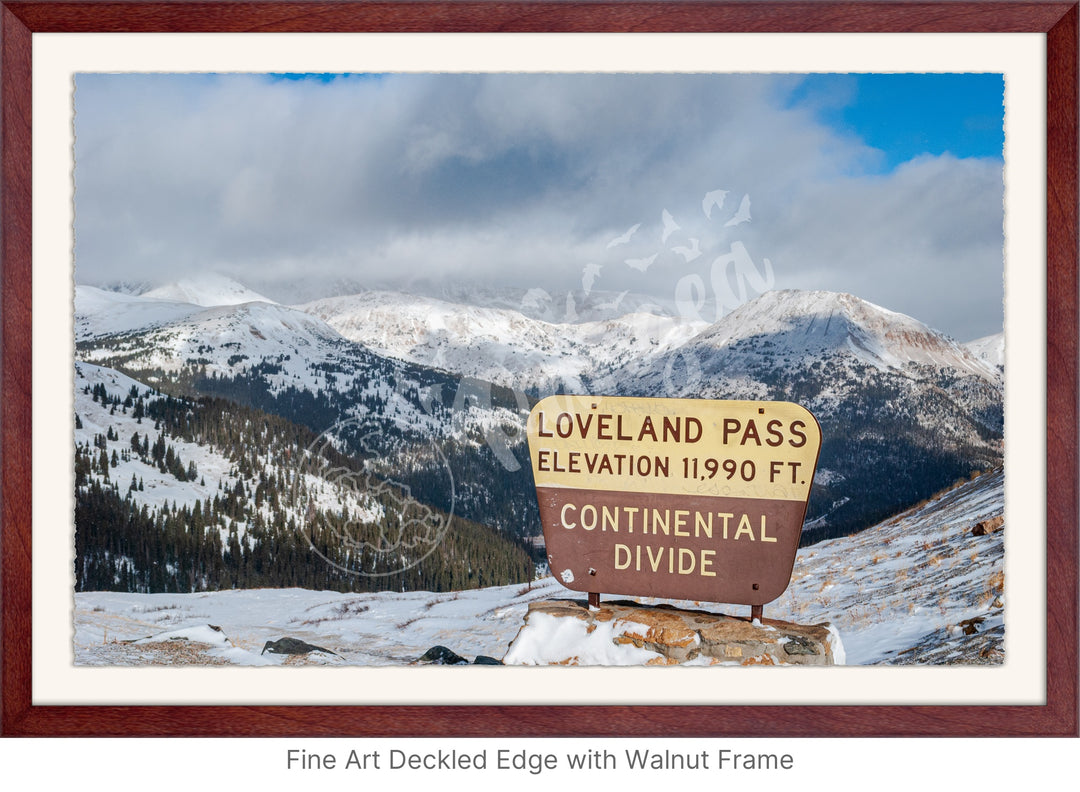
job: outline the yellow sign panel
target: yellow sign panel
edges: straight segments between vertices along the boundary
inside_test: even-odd
[[[552,572],[571,590],[742,603],[759,606],[778,597],[789,583],[821,443],[820,425],[809,411],[793,403],[574,396],[552,396],[539,401],[530,414],[527,430],[540,514]]]
[[[527,430],[536,486],[585,488],[598,490],[805,501],[809,493],[821,440],[819,424],[810,412],[794,403],[574,396],[548,396],[531,410]]]

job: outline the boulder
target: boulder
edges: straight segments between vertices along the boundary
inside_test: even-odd
[[[830,624],[802,625],[765,618],[761,621],[665,605],[652,606],[624,601],[603,602],[594,609],[579,601],[559,600],[531,603],[523,625],[502,660],[506,665],[677,665],[843,665],[844,649],[838,633]]]
[[[295,655],[306,654],[310,652],[316,651],[341,657],[340,655],[325,648],[309,644],[301,640],[290,637],[284,637],[276,641],[268,641],[265,643],[261,654],[269,653],[274,654]]]
[[[986,619],[980,616],[964,620],[958,624],[964,635],[973,635],[979,632],[985,620]]]
[[[995,532],[1000,529],[1004,522],[1003,514],[998,516],[978,522],[971,530],[973,536],[984,536]]]
[[[426,651],[416,662],[418,664],[454,665],[468,664],[467,660],[445,646],[437,645]]]

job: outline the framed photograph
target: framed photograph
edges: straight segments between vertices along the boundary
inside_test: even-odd
[[[2,734],[52,736],[1075,736],[1077,732],[1077,3],[488,3],[2,3],[2,233]]]

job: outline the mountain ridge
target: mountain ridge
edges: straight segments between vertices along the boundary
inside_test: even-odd
[[[588,322],[555,322],[533,318],[515,309],[474,306],[402,292],[372,292],[329,298],[296,306],[300,310],[322,319],[347,338],[390,357],[439,368],[531,392],[562,384],[579,385],[581,378],[592,379],[596,371],[610,369],[635,355],[651,355],[685,342],[705,326],[701,323],[647,313],[634,312]]]
[[[380,429],[385,468],[406,464],[417,486],[429,476],[417,463],[432,439],[455,446],[445,454],[462,472],[462,506],[472,519],[492,520],[503,529],[538,534],[523,422],[532,401],[553,392],[640,396],[794,401],[810,409],[822,424],[825,440],[807,519],[808,531],[821,538],[854,531],[975,470],[993,467],[1002,461],[1003,374],[959,344],[914,319],[842,293],[788,291],[767,292],[706,327],[658,323],[672,320],[646,316],[644,330],[630,319],[572,325],[544,323],[504,309],[481,309],[402,294],[369,293],[298,308],[259,302],[202,309],[128,333],[83,336],[77,351],[87,361],[115,367],[155,385],[170,382],[184,392],[232,398],[323,430],[345,419],[363,419]],[[369,343],[352,340],[318,316],[320,306],[344,325],[350,316]],[[547,376],[528,383],[522,370]]]

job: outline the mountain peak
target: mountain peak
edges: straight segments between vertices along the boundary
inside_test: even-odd
[[[968,342],[964,346],[977,357],[996,367],[1003,367],[1005,363],[1005,344],[1004,333],[1000,332]]]
[[[232,278],[215,273],[198,273],[145,292],[142,296],[146,297],[193,304],[205,307],[235,305],[250,302],[262,302],[276,304],[273,300],[250,289]]]
[[[843,352],[879,369],[899,368],[908,363],[942,366],[962,370],[994,382],[1001,376],[993,367],[954,340],[907,315],[884,308],[847,293],[823,291],[777,290],[767,292],[741,305],[705,330],[695,341],[714,349],[744,347],[755,349],[761,344],[771,358],[785,353],[791,356],[818,355],[830,352]]]
[[[768,291],[736,308],[731,314],[741,313],[745,316],[752,313],[773,315],[780,319],[795,316],[822,316],[830,314],[842,314],[860,323],[877,321],[892,323],[899,322],[929,329],[920,322],[908,316],[882,307],[849,293],[818,290],[785,289]]]

